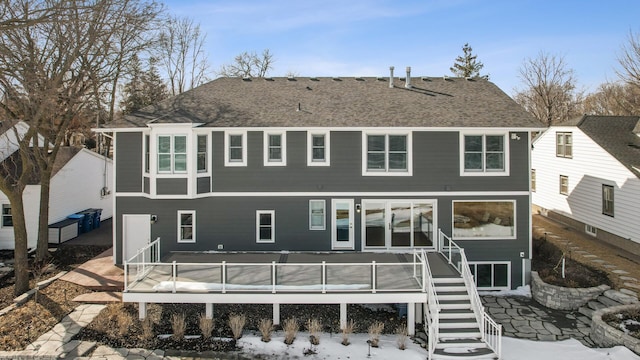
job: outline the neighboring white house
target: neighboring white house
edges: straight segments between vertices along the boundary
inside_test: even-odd
[[[112,160],[84,148],[68,147],[62,147],[59,152],[54,167],[50,190],[49,217],[49,224],[64,220],[69,215],[90,208],[102,208],[101,219],[112,218],[113,200],[110,193],[111,186],[109,182],[113,179]],[[40,193],[40,185],[34,180],[33,183],[26,186],[23,197],[29,248],[35,247],[37,240]],[[12,249],[14,245],[14,236],[12,222],[11,205],[6,195],[0,191],[0,249]],[[0,152],[4,161],[7,157],[6,152],[16,148],[11,140],[15,140],[15,133],[10,126],[3,127],[4,132],[0,136]],[[20,122],[16,126],[20,134],[24,133],[24,123]]]
[[[534,140],[532,155],[532,201],[536,210],[545,215],[562,221],[597,238],[633,252],[640,252],[640,116],[586,116],[558,125],[552,126]]]

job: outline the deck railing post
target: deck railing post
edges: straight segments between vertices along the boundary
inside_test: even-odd
[[[174,260],[172,263],[172,273],[173,287],[172,292],[175,293],[176,293],[176,287],[177,269],[177,262]]]
[[[272,261],[272,293],[276,294],[276,282],[277,284],[276,278],[277,274],[276,267],[276,262],[274,261]]]
[[[326,293],[326,261],[322,261],[322,292],[323,294]]]
[[[371,284],[372,289],[372,293],[376,293],[376,261],[372,261],[372,286]]]
[[[222,288],[222,293],[226,293],[226,261],[222,261],[222,267],[221,272],[222,280],[221,278]]]
[[[125,261],[124,264],[123,268],[124,270],[124,285],[123,292],[127,292],[128,288],[128,267],[129,265],[127,261]]]

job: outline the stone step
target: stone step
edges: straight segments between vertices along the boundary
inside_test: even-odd
[[[637,299],[638,294],[637,292],[629,289],[621,288],[623,289],[619,289],[620,292],[626,294],[626,295],[635,296]]]
[[[578,312],[584,315],[589,318],[592,318],[593,314],[596,311],[591,308],[582,306],[578,310]]]
[[[623,293],[619,291],[613,290],[608,290],[603,293],[604,296],[617,302],[626,305],[631,304],[638,303],[638,299],[637,296],[632,296],[628,294]]]
[[[601,303],[609,307],[621,305],[621,303],[615,300],[614,300],[602,295],[599,295],[596,300]]]
[[[63,350],[67,350],[63,356],[63,358],[70,359],[75,359],[79,357],[82,357],[89,354],[94,350],[96,346],[96,342],[82,341],[77,340],[73,340],[63,346],[66,348]]]
[[[607,308],[608,306],[600,302],[596,301],[589,301],[587,304],[588,308],[589,308],[595,311],[603,308]]]

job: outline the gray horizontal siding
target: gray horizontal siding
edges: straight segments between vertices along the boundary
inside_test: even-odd
[[[157,178],[156,181],[156,193],[159,195],[186,195],[188,192],[187,186],[188,188],[187,178]]]
[[[116,192],[142,192],[142,153],[143,149],[142,142],[142,133],[131,132],[133,133],[115,133],[115,149],[116,159],[115,163],[116,179]]]
[[[198,177],[197,180],[197,194],[207,193],[211,191],[211,185],[210,187],[211,182],[211,178],[208,176],[204,177]]]
[[[213,131],[214,191],[219,192],[270,191],[325,191],[329,192],[350,191],[468,191],[480,190],[487,191],[527,191],[529,170],[527,133],[519,133],[520,139],[509,140],[510,152],[510,176],[460,176],[459,132],[413,132],[413,176],[362,176],[362,134],[357,131],[339,131],[331,133],[331,146],[330,151],[331,167],[307,167],[307,158],[306,131],[287,131],[287,165],[283,167],[263,167],[263,136],[261,131],[248,131],[247,167],[224,167],[224,133]]]

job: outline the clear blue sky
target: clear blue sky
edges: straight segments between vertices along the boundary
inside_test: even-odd
[[[575,70],[578,85],[590,92],[603,82],[616,79],[617,57],[630,32],[640,33],[640,1],[598,0],[498,0],[284,0],[166,0],[170,13],[190,17],[201,24],[201,28],[207,34],[206,47],[210,64],[215,71],[223,64],[232,62],[234,56],[244,51],[261,51],[268,47],[276,59],[270,76],[283,76],[290,71],[302,76],[387,76],[390,64],[402,75],[406,66],[411,66],[414,76],[435,76],[450,75],[450,68],[457,56],[462,54],[462,47],[467,41],[484,66],[483,74],[488,73],[492,81],[512,96],[514,88],[522,86],[518,77],[518,70],[526,58],[535,58],[540,51],[563,56],[569,67]]]

